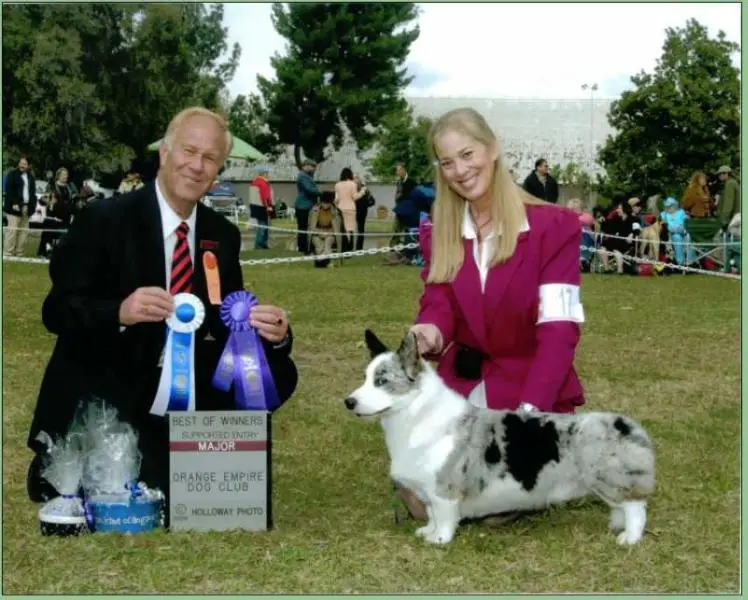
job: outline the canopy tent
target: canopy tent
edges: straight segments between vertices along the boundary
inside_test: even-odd
[[[232,149],[227,158],[243,159],[250,160],[262,160],[266,159],[265,155],[245,141],[237,137],[233,137],[233,144]],[[148,145],[148,149],[152,151],[157,151],[160,145],[162,140],[160,139]]]

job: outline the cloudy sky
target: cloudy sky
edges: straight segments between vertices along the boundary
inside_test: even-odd
[[[641,70],[651,70],[661,53],[666,27],[682,27],[690,17],[709,27],[710,36],[722,29],[730,40],[740,43],[740,3],[603,4],[575,3],[535,4],[531,3],[493,4],[450,3],[446,4],[422,4],[419,18],[420,36],[411,48],[407,66],[415,79],[406,93],[413,96],[459,96],[493,98],[589,98],[589,93],[580,88],[585,83],[598,83],[597,97],[615,98],[629,86],[629,77]],[[241,62],[230,88],[233,95],[257,91],[256,74],[274,77],[269,58],[276,52],[283,53],[284,41],[271,26],[270,4],[225,3],[225,18],[231,43],[238,41],[242,48]]]

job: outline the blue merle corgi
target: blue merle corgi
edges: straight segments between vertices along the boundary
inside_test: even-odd
[[[408,333],[396,351],[390,351],[369,329],[364,337],[371,356],[363,384],[344,400],[346,408],[359,417],[377,418],[382,424],[391,461],[390,474],[394,482],[413,491],[426,506],[428,522],[415,533],[431,543],[446,544],[452,540],[460,522],[506,512],[539,510],[593,494],[611,506],[610,527],[620,544],[637,544],[642,538],[646,526],[647,500],[654,490],[654,452],[649,436],[639,424],[625,416],[608,413],[555,414],[549,413],[499,411],[477,408],[447,387],[431,365],[419,356],[415,335]]]

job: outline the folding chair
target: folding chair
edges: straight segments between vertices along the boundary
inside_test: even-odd
[[[721,242],[721,236],[718,236],[720,227],[718,221],[712,218],[698,219],[691,218],[686,220],[686,230],[689,234],[684,248],[686,259],[686,264],[698,263],[705,266],[705,260],[709,259],[721,267],[724,265],[724,247]]]

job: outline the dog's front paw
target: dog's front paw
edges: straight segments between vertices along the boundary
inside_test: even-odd
[[[642,536],[641,532],[631,531],[622,531],[617,537],[617,543],[620,545],[632,545],[637,544],[641,540]]]
[[[454,532],[448,532],[436,530],[424,536],[425,540],[430,543],[443,545],[451,542],[454,536]]]
[[[420,537],[425,537],[434,533],[435,529],[435,525],[428,524],[415,530],[415,534]]]

